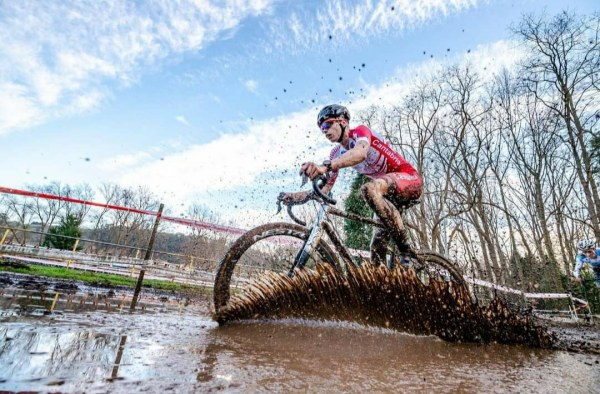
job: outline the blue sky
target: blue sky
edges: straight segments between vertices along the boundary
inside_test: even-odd
[[[278,191],[298,189],[297,167],[305,160],[324,160],[330,147],[313,122],[319,107],[332,102],[344,103],[354,112],[373,104],[392,104],[409,88],[414,77],[451,63],[470,62],[491,72],[494,68],[514,65],[520,55],[508,28],[524,14],[544,10],[551,15],[565,9],[585,14],[600,10],[597,0],[543,1],[539,0],[505,1],[454,0],[388,1],[285,1],[265,0],[229,1],[78,1],[0,1],[0,148],[4,170],[0,186],[19,188],[56,181],[68,184],[114,182],[126,186],[146,186],[156,194],[175,215],[194,203],[204,205],[219,215],[222,221],[246,227],[272,219]]]

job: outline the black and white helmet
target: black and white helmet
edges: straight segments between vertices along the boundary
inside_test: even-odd
[[[317,124],[320,129],[322,123],[326,120],[332,118],[343,118],[350,122],[350,114],[348,109],[344,106],[336,104],[332,104],[326,106],[322,108],[318,115],[317,120]]]
[[[595,240],[589,239],[582,239],[584,240],[580,240],[577,244],[577,248],[579,251],[583,251],[591,249],[595,249],[596,245],[596,244]]]

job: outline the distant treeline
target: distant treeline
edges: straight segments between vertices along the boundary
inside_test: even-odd
[[[7,237],[7,242],[20,244],[43,245],[50,229],[59,227],[66,218],[76,218],[80,224],[81,238],[112,244],[132,247],[132,249],[90,242],[82,242],[79,247],[90,253],[109,254],[114,256],[143,257],[148,243],[155,218],[154,216],[55,200],[6,194],[1,194],[0,199],[0,225],[13,228],[32,230],[43,234],[25,231],[11,231]],[[155,251],[183,254],[188,257],[180,257],[157,253],[154,258],[177,263],[193,264],[201,268],[215,265],[214,261],[219,259],[224,252],[226,243],[230,241],[230,237],[201,229],[185,227],[162,222],[154,246]],[[97,190],[86,184],[73,186],[54,182],[44,185],[27,185],[28,190],[36,192],[89,201],[101,200],[109,204],[141,210],[157,211],[160,203],[146,188],[126,188],[113,184],[104,184]],[[218,218],[205,207],[194,205],[187,212],[188,218],[214,223],[218,223]]]

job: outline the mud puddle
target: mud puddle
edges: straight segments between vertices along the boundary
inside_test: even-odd
[[[157,392],[169,387],[169,384],[160,384],[161,390],[154,390],[152,380],[177,383],[179,374],[165,360],[180,353],[189,339],[198,337],[199,332],[217,324],[209,320],[209,312],[203,305],[181,306],[165,303],[149,305],[144,311],[140,309],[135,312],[97,309],[82,309],[40,314],[30,313],[9,313],[0,307],[0,390],[21,391],[113,392],[123,385],[116,384],[121,381],[130,391],[147,384],[145,391]]]
[[[234,323],[220,328],[210,319],[210,300],[182,308],[167,305],[161,309],[149,308],[132,314],[100,310],[35,316],[16,316],[0,318],[0,390],[18,391],[23,390],[79,392],[161,392],[168,390],[183,392],[224,390],[237,392],[296,391],[396,392],[400,391],[483,392],[523,391],[530,392],[592,392],[600,390],[598,356],[494,344],[488,345],[450,343],[431,336],[415,336],[348,323],[291,319]]]
[[[58,302],[53,312],[49,313],[54,301],[50,293],[59,289],[0,287],[0,391],[83,392],[204,392],[211,391],[246,392],[287,391],[346,392],[432,392],[600,392],[600,356],[511,345],[450,343],[433,336],[414,336],[389,329],[365,327],[356,323],[290,318],[275,320],[247,320],[220,327],[213,320],[212,295],[196,295],[193,303],[177,295],[161,300],[160,296],[142,293],[141,307],[132,313],[117,304],[122,298],[118,288],[112,296],[104,290],[92,289],[64,295],[72,298],[72,302]],[[556,332],[588,342],[600,338],[596,328],[555,327]]]

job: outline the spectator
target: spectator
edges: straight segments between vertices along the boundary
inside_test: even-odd
[[[595,240],[588,239],[580,240],[577,245],[578,253],[576,257],[573,275],[578,283],[582,283],[581,272],[584,264],[589,264],[593,270],[595,285],[600,288],[600,248],[597,248]]]

